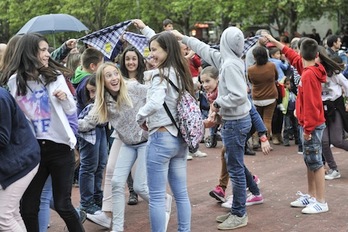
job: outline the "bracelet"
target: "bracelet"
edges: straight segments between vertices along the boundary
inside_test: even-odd
[[[261,143],[262,142],[264,142],[268,141],[268,139],[266,135],[262,135],[260,138]]]

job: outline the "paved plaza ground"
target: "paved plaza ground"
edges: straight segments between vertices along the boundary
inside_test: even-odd
[[[272,145],[274,149],[269,156],[264,156],[259,150],[255,156],[245,156],[245,162],[250,171],[261,179],[260,188],[265,200],[262,205],[247,206],[249,221],[247,226],[235,231],[246,232],[252,231],[272,232],[287,231],[296,232],[329,231],[348,232],[348,152],[339,149],[333,148],[334,155],[342,177],[336,180],[326,181],[326,187],[327,201],[329,205],[329,212],[316,215],[303,215],[300,208],[290,208],[289,203],[296,199],[295,195],[297,191],[307,192],[306,171],[302,156],[297,154],[297,146],[293,145],[289,147]],[[192,208],[192,232],[207,232],[218,231],[215,217],[229,211],[221,207],[216,200],[210,197],[208,193],[218,182],[220,167],[220,159],[221,141],[216,148],[207,148],[201,143],[201,150],[209,155],[205,158],[195,158],[188,162],[188,187]],[[144,201],[140,200],[137,206],[126,206],[125,227],[125,232],[145,232],[150,231],[147,205]],[[50,232],[63,232],[64,223],[55,212],[52,212]],[[87,220],[84,224],[86,232],[96,232],[109,231]],[[176,206],[173,202],[171,219],[168,228],[168,232],[176,232]],[[73,188],[73,202],[76,207],[79,203],[79,188]]]

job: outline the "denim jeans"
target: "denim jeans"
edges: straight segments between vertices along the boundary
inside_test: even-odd
[[[244,166],[245,172],[246,181],[247,187],[248,187],[250,192],[254,195],[260,195],[260,189],[259,189],[257,184],[254,180],[253,176],[247,168],[248,167]]]
[[[80,163],[79,179],[80,199],[80,204],[82,208],[87,208],[97,201],[101,203],[103,196],[102,183],[103,179],[104,169],[105,169],[108,157],[108,148],[105,127],[95,127],[96,135],[96,142],[94,145],[79,137]]]
[[[285,142],[289,142],[289,138],[291,134],[294,135],[294,138],[297,143],[299,143],[300,142],[298,138],[298,122],[296,117],[294,115],[292,110],[285,115],[284,116],[284,122],[283,141]]]
[[[246,213],[246,208],[245,204],[246,200],[246,181],[244,165],[244,152],[246,139],[247,135],[251,128],[251,118],[249,114],[245,117],[237,120],[224,120],[222,128],[222,139],[226,150],[225,155],[228,173],[229,173],[232,185],[233,195],[233,200],[231,209],[231,213],[240,217],[244,216]]]
[[[186,232],[191,230],[191,207],[187,189],[187,161],[188,147],[181,137],[175,137],[168,132],[158,132],[158,131],[150,135],[146,152],[147,156],[147,166],[148,182],[150,198],[149,206],[151,231],[154,232],[161,232],[165,231],[166,213],[166,186],[168,180],[176,202],[178,218],[178,232]]]
[[[46,181],[44,186],[42,190],[40,202],[40,210],[38,215],[39,217],[39,232],[46,232],[47,230],[50,219],[50,211],[51,207],[53,210],[54,206],[53,200],[52,185],[52,181],[51,176],[49,176]]]
[[[54,200],[54,204],[57,212],[64,221],[69,231],[78,232],[85,231],[79,219],[79,216],[71,202],[71,196],[73,176],[75,162],[73,152],[68,145],[55,143],[55,142],[47,140],[39,140],[41,151],[41,159],[38,171],[25,192],[22,198],[21,207],[21,213],[25,224],[28,231],[35,232],[39,231],[38,215],[40,202],[41,193],[47,179],[51,173],[52,185]]]
[[[298,127],[300,128],[300,134],[301,140],[303,144],[303,155],[306,166],[312,171],[313,171],[317,170],[323,166],[322,153],[322,138],[325,127],[325,123],[323,123],[315,128],[312,132],[311,135],[311,139],[306,141],[303,136],[304,130],[302,126]]]
[[[146,143],[142,143],[137,145],[130,145],[122,144],[116,162],[113,177],[111,181],[112,187],[113,219],[113,231],[124,231],[124,223],[125,201],[125,187],[127,179],[132,168],[136,161],[136,169],[134,173],[134,178],[133,187],[135,192],[146,201],[149,202],[149,193],[147,184],[146,165]]]

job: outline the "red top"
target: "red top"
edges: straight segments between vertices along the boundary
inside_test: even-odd
[[[199,67],[201,67],[201,62],[200,57],[196,54],[194,54],[192,58],[189,59],[189,64],[191,75],[191,77],[198,77],[199,73]]]
[[[298,86],[298,93],[296,103],[296,114],[299,123],[304,129],[305,134],[310,134],[318,126],[325,122],[323,105],[321,97],[322,89],[321,83],[326,83],[326,72],[324,67],[320,63],[316,63],[315,65],[306,67],[304,68],[301,56],[293,50],[285,46],[282,51],[288,59],[292,65],[296,68],[301,76],[300,82]]]

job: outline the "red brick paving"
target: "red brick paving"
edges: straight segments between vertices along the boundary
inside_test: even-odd
[[[298,190],[306,193],[306,170],[303,161],[302,156],[297,154],[297,147],[293,145],[289,147],[273,145],[274,149],[269,156],[265,156],[259,151],[256,156],[245,156],[245,162],[250,171],[261,179],[260,188],[265,199],[262,205],[248,206],[247,210],[249,217],[249,222],[247,226],[236,230],[242,232],[256,231],[271,232],[286,231],[297,232],[304,231],[308,232],[325,231],[331,231],[344,232],[348,231],[348,152],[339,149],[333,148],[334,155],[342,177],[338,179],[326,182],[326,189],[329,212],[316,215],[301,215],[301,209],[289,207],[289,203],[296,198],[295,194]],[[207,158],[196,158],[188,162],[188,187],[192,208],[192,232],[206,232],[217,231],[215,217],[228,212],[207,194],[218,182],[220,167],[220,153],[221,145],[220,141],[217,148],[205,148],[204,144],[201,144],[201,150],[209,154]],[[126,206],[125,225],[125,231],[134,232],[146,232],[150,230],[149,225],[147,204],[141,200],[137,206]],[[62,232],[65,224],[54,211],[51,218],[51,227],[48,232]],[[176,232],[176,212],[175,203],[173,203],[171,219],[169,223],[168,232]],[[97,232],[108,231],[86,220],[84,224],[86,232]],[[73,188],[73,205],[78,206],[79,197],[78,188]]]

